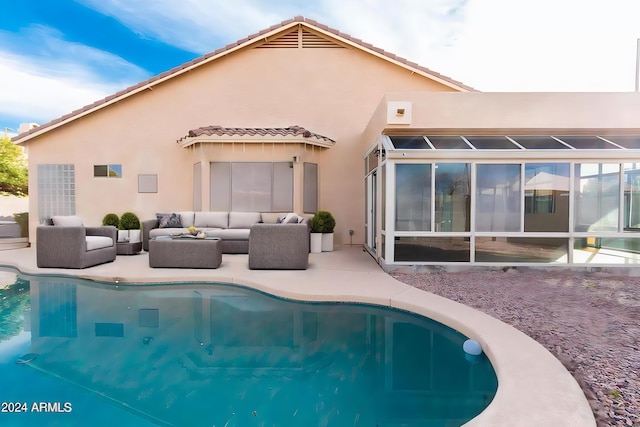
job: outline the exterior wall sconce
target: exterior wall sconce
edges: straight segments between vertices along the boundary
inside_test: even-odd
[[[299,163],[300,161],[300,156],[293,156],[293,162],[295,163]]]

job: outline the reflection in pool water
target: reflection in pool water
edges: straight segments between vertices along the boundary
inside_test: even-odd
[[[0,375],[9,375],[12,382],[0,392],[1,401],[25,401],[70,402],[73,406],[71,413],[39,414],[3,414],[16,425],[29,425],[26,420],[57,420],[63,425],[112,425],[115,419],[122,425],[251,426],[391,426],[459,425],[479,414],[490,402],[497,388],[496,374],[484,355],[470,363],[461,348],[466,337],[430,319],[395,310],[359,304],[314,303],[291,302],[232,285],[185,284],[154,286],[113,286],[67,278],[32,277],[18,285],[30,290],[30,312],[26,303],[21,310],[29,314],[23,332],[9,339],[0,329]],[[14,362],[25,353],[37,354],[37,359],[19,366]]]

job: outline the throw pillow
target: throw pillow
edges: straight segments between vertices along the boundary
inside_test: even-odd
[[[298,223],[298,215],[295,213],[288,213],[282,222],[284,224],[293,224]]]
[[[180,215],[176,213],[157,213],[156,216],[159,224],[159,228],[182,228],[181,219]]]
[[[276,223],[281,224],[279,223],[283,223],[286,217],[286,215],[282,215],[277,218]]]

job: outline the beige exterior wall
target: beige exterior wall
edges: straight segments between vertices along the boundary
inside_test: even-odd
[[[38,221],[37,164],[74,163],[76,178],[76,211],[88,225],[97,225],[106,213],[132,211],[144,219],[152,218],[156,212],[193,209],[193,164],[199,162],[203,165],[203,210],[208,210],[208,162],[224,160],[249,161],[290,161],[294,155],[301,155],[301,161],[296,167],[296,178],[300,179],[302,162],[319,163],[319,209],[332,211],[337,220],[335,243],[349,243],[348,229],[354,229],[353,243],[363,243],[363,149],[372,141],[362,140],[362,133],[385,93],[391,91],[446,91],[451,89],[404,68],[355,48],[254,49],[249,47],[220,58],[27,141],[30,159],[30,202],[32,237]],[[265,150],[259,145],[184,148],[175,142],[191,129],[209,125],[232,127],[286,127],[294,124],[336,140],[335,147],[323,151],[299,146]],[[122,164],[122,179],[93,178],[94,164]],[[138,174],[158,174],[158,193],[137,193]],[[301,207],[300,182],[296,182],[294,207]]]
[[[388,93],[378,107],[367,128],[366,135],[371,141],[385,129],[408,129],[438,131],[463,130],[468,136],[470,131],[502,132],[515,131],[521,134],[528,131],[539,133],[547,131],[560,131],[564,133],[590,133],[594,131],[627,129],[631,131],[640,129],[640,93],[486,93],[470,92],[466,93],[406,92],[404,93]],[[387,102],[408,101],[412,106],[412,120],[410,125],[388,125],[386,113]]]

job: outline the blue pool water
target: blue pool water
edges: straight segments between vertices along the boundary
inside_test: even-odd
[[[134,286],[103,284],[75,279],[48,276],[16,278],[15,283],[0,290],[0,382],[0,426],[130,426],[163,425],[221,427],[244,426],[458,426],[480,413],[491,401],[498,386],[494,370],[485,356],[468,361],[461,348],[466,337],[432,320],[404,312],[362,304],[302,303],[283,300],[237,286],[188,283],[172,285]],[[21,364],[15,363],[25,354],[33,354],[34,360]]]

